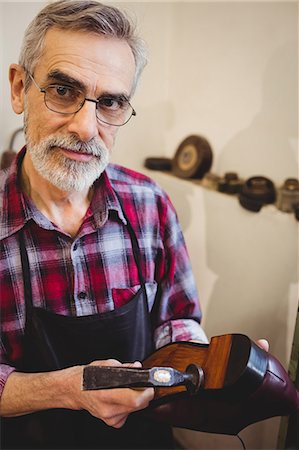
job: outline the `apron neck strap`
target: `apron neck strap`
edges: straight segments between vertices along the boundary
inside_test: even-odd
[[[145,281],[142,273],[141,266],[141,256],[140,249],[138,241],[136,234],[126,213],[121,199],[119,195],[116,191],[114,191],[117,198],[121,207],[125,219],[126,219],[128,231],[129,233],[132,245],[133,254],[134,258],[138,271],[138,275],[140,284],[144,287],[145,295],[146,295],[145,285]]]
[[[19,234],[20,251],[22,270],[23,274],[24,288],[25,301],[26,309],[27,310],[29,311],[33,306],[32,288],[31,283],[30,268],[28,256],[26,248],[25,239],[25,235],[24,230],[23,228]]]

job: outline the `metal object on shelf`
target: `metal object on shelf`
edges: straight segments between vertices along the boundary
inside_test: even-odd
[[[192,135],[184,139],[177,149],[173,162],[173,173],[180,178],[191,179],[202,179],[205,174],[210,170],[213,158],[212,149],[208,141],[200,135]]]
[[[221,179],[222,178],[218,175],[211,172],[207,172],[202,179],[200,184],[201,184],[202,187],[212,190],[214,190],[218,191],[218,186]]]
[[[225,193],[232,194],[238,194],[241,190],[243,183],[244,185],[244,181],[239,178],[237,173],[233,172],[228,172],[226,173],[225,173],[224,177],[219,180],[218,187],[218,191]]]
[[[274,185],[271,180],[263,176],[254,176],[245,181],[241,189],[239,196],[239,202],[244,208],[253,212],[259,212],[264,205],[274,203],[276,199],[276,190]]]
[[[278,189],[277,196],[277,206],[279,210],[289,213],[294,212],[294,207],[299,204],[299,180],[295,178],[289,178],[284,181],[282,186]]]
[[[172,160],[171,158],[161,157],[149,157],[145,159],[144,164],[145,167],[151,170],[164,171],[171,171],[172,169]]]

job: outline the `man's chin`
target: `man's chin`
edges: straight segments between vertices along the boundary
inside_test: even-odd
[[[98,157],[85,153],[76,152],[64,147],[52,147],[50,152],[41,152],[34,148],[30,150],[30,155],[33,165],[40,176],[47,180],[51,184],[58,189],[64,192],[81,192],[90,188],[93,184],[95,180],[99,178],[106,168],[109,162],[107,153]]]
[[[93,182],[87,181],[89,182],[78,180],[80,181],[74,182],[68,182],[50,179],[46,179],[52,186],[61,191],[66,193],[70,193],[77,192],[79,193],[90,189],[92,186],[95,180]]]

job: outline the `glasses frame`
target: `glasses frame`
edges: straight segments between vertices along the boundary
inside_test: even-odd
[[[96,104],[96,105],[100,103],[100,100],[88,98],[89,97],[84,97],[84,99],[77,110],[73,112],[63,112],[57,111],[53,109],[48,106],[46,100],[47,88],[41,88],[36,81],[31,73],[25,69],[25,70],[36,87],[40,92],[44,94],[44,101],[45,105],[49,110],[57,113],[62,115],[75,114],[81,110],[85,103],[87,101],[91,102]],[[128,104],[131,109],[131,114],[125,122],[121,124],[113,124],[108,122],[97,116],[97,108],[95,113],[97,120],[108,125],[113,126],[120,127],[128,123],[132,116],[136,116],[137,114],[135,110],[130,103],[129,101]],[[61,86],[65,86],[62,83]]]

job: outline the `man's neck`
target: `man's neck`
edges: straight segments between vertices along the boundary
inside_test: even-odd
[[[22,190],[28,195],[35,205],[46,217],[63,231],[75,237],[81,225],[92,198],[93,190],[89,188],[83,191],[72,191],[68,192],[60,190],[45,179],[36,171],[27,152],[24,158],[22,166],[21,179]]]

